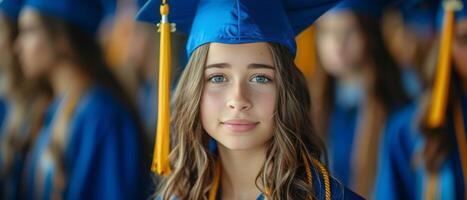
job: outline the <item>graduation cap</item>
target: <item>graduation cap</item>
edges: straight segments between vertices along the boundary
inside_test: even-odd
[[[409,0],[403,2],[399,6],[405,26],[409,27],[413,31],[420,36],[428,36],[433,35],[435,31],[436,13],[438,9],[439,4],[439,0]]]
[[[55,17],[62,19],[74,25],[79,28],[84,32],[92,35],[96,34],[101,23],[104,18],[111,13],[115,11],[116,5],[116,0],[25,0],[25,6],[33,9],[44,15]]]
[[[434,80],[433,90],[431,100],[431,106],[427,120],[428,127],[435,128],[442,126],[445,121],[445,117],[448,95],[451,70],[451,54],[453,34],[453,30],[456,18],[458,19],[466,17],[466,10],[464,6],[465,0],[444,0],[442,7],[443,11],[442,13],[443,19],[441,32],[440,49],[438,57],[438,61],[435,79]]]
[[[170,150],[169,141],[169,93],[170,63],[170,32],[175,29],[168,21],[176,22],[176,30],[186,33],[190,33],[186,49],[188,56],[201,45],[213,42],[229,44],[234,44],[258,42],[273,42],[281,44],[289,48],[295,56],[296,50],[295,36],[309,26],[321,15],[336,4],[339,0],[218,0],[176,0],[170,2],[170,19],[169,15],[169,6],[167,0],[148,0],[136,16],[138,20],[160,25],[161,37],[160,47],[159,102],[158,125],[152,170],[161,175],[168,175],[170,171],[168,156]],[[160,5],[160,14],[156,12]]]
[[[137,0],[136,3],[136,5],[139,7],[137,8],[142,8],[146,3],[148,0]]]
[[[12,20],[16,21],[18,18],[18,16],[23,4],[23,0],[0,0],[0,12],[4,13],[7,16]]]
[[[379,20],[382,16],[383,11],[388,4],[392,2],[393,1],[387,0],[344,0],[331,10],[333,12],[339,12],[349,10],[359,14],[368,15],[374,18]]]

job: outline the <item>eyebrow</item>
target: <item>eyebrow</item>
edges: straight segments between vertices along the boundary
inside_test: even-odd
[[[251,64],[249,64],[247,68],[250,69],[261,69],[263,68],[275,70],[275,68],[273,66],[265,64],[253,63]],[[216,68],[231,68],[231,65],[227,63],[217,63],[215,64],[211,64],[206,66],[205,69]]]

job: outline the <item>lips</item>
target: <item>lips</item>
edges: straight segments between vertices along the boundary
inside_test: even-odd
[[[229,130],[233,132],[246,132],[251,130],[255,128],[260,123],[247,120],[239,119],[234,119],[232,120],[228,120],[220,123],[224,126]]]

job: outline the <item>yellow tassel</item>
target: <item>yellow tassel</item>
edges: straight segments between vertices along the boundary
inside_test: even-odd
[[[297,66],[307,78],[313,77],[312,76],[314,69],[315,64],[316,66],[315,46],[314,41],[315,43],[315,30],[314,26],[310,26],[301,33],[296,37],[297,47],[297,54],[295,60],[295,62]]]
[[[428,118],[428,126],[434,128],[440,127],[444,122],[445,118],[446,104],[447,104],[451,69],[451,51],[453,34],[454,18],[454,11],[462,8],[462,3],[457,0],[445,0],[444,5],[444,12],[445,10],[442,32],[441,37],[440,52],[438,58],[438,63],[436,75],[433,90],[431,102],[431,109]]]
[[[165,176],[169,175],[171,170],[169,161],[170,143],[170,136],[169,132],[170,126],[170,102],[169,98],[170,92],[170,79],[171,57],[170,53],[171,49],[170,40],[171,24],[168,22],[169,6],[164,0],[160,8],[160,12],[162,17],[161,21],[159,25],[160,31],[160,50],[159,73],[159,87],[158,116],[158,120],[156,138],[153,158],[153,162],[151,168],[152,171],[160,175]]]

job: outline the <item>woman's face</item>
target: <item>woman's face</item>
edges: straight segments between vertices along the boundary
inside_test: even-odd
[[[467,82],[467,18],[464,18],[458,22],[454,31],[453,52],[453,61],[456,68],[456,70],[464,81],[465,82]]]
[[[19,24],[20,30],[20,34],[16,44],[16,49],[19,55],[21,65],[24,73],[27,78],[35,78],[42,77],[47,74],[48,74],[52,67],[51,67],[55,58],[54,53],[56,51],[52,45],[41,22],[40,22],[38,13],[31,9],[25,9],[20,16]]]
[[[317,36],[317,50],[319,58],[325,70],[329,73],[334,76],[340,77],[352,72],[364,62],[364,56],[365,40],[357,22],[356,16],[350,11],[341,11],[337,12],[331,12],[326,14],[318,21]]]
[[[201,100],[201,117],[202,125],[208,134],[217,141],[219,145],[231,150],[245,150],[264,147],[273,135],[273,116],[275,111],[276,93],[275,67],[271,53],[267,43],[226,44],[212,43],[210,47],[204,73],[204,87]]]

